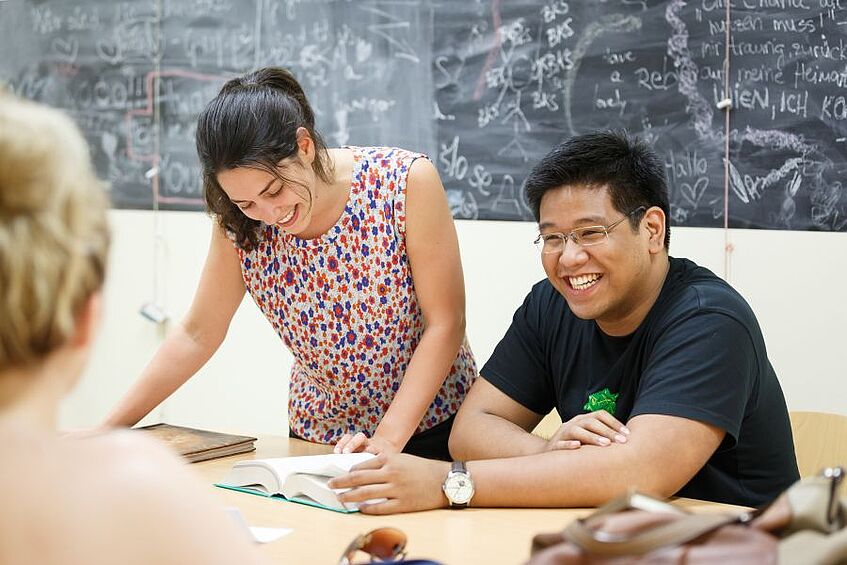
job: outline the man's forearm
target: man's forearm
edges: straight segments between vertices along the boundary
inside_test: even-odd
[[[530,433],[514,423],[495,415],[483,413],[465,414],[460,413],[454,425],[449,444],[451,456],[458,460],[474,460],[513,457],[539,453],[545,449],[546,441],[540,437]]]
[[[600,505],[632,488],[661,497],[673,495],[694,477],[721,443],[725,433],[717,427],[693,420],[670,416],[648,414],[635,417],[626,423],[632,432],[626,443],[613,443],[607,446],[582,445],[579,449],[550,451],[524,457],[486,461],[470,461],[467,465],[477,490],[471,505],[491,507],[579,507]]]
[[[466,465],[474,485],[474,495],[470,502],[471,507],[590,507],[600,505],[633,488],[645,493],[663,497],[676,493],[694,477],[721,443],[725,433],[717,427],[697,421],[673,416],[647,414],[634,417],[626,424],[632,431],[629,441],[602,446],[583,445],[577,449],[553,450],[530,455],[476,460],[469,456]],[[399,453],[360,464],[356,471],[332,480],[332,488],[351,488],[341,496],[345,502],[359,502],[385,497],[390,505],[365,505],[362,512],[378,514],[432,509],[448,505],[441,488],[449,469],[446,463]],[[485,430],[486,440],[503,431],[502,427]],[[463,451],[455,450],[453,456],[465,459]],[[529,427],[531,421],[527,417],[521,424]]]
[[[584,446],[577,450],[553,451],[503,460],[487,461],[472,461],[467,464],[475,485],[476,493],[470,505],[480,507],[590,507],[600,505],[632,488],[662,496],[672,494],[662,487],[661,480],[656,480],[655,469],[646,469],[624,444],[605,447]]]

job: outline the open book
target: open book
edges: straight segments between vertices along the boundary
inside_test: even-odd
[[[326,485],[330,478],[347,473],[354,466],[376,456],[369,453],[351,453],[250,460],[237,461],[228,475],[217,486],[270,497],[278,496],[290,501],[342,512],[357,512],[357,503],[343,503],[338,499],[337,494],[345,491],[331,489]]]

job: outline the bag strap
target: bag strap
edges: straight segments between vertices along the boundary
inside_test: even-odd
[[[838,500],[838,490],[845,473],[841,467],[825,468],[818,476],[804,478],[796,483],[787,490],[786,494],[791,508],[792,518],[790,523],[782,535],[787,535],[800,530],[811,529],[826,534],[834,532],[843,528],[847,519],[844,505]]]
[[[686,543],[728,524],[749,522],[749,514],[732,515],[724,514],[689,514],[664,524],[631,535],[625,534],[612,534],[591,528],[587,524],[588,519],[575,520],[563,532],[564,538],[577,546],[585,552],[600,556],[642,555],[661,548]]]

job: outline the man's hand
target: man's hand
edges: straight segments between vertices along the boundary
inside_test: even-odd
[[[344,434],[334,447],[333,453],[342,453],[367,452],[375,454],[385,453],[388,454],[401,452],[401,448],[392,442],[384,438],[377,436],[369,439],[363,432],[359,432],[354,435],[348,434]]]
[[[367,514],[387,514],[428,510],[447,506],[447,501],[441,487],[450,469],[450,463],[426,459],[405,454],[396,453],[388,455],[384,454],[353,467],[350,473],[329,480],[329,486],[334,489],[351,488],[338,496],[342,502],[360,502],[360,512]],[[363,504],[366,500],[385,499],[386,501]]]
[[[566,449],[576,449],[583,445],[609,446],[612,442],[625,443],[630,432],[629,429],[605,410],[599,410],[586,414],[580,414],[562,424],[547,442],[544,451],[550,451]]]

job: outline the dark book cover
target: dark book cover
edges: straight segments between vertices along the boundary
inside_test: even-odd
[[[190,462],[196,462],[255,450],[256,437],[229,434],[161,423],[137,428],[149,434],[168,445]]]

